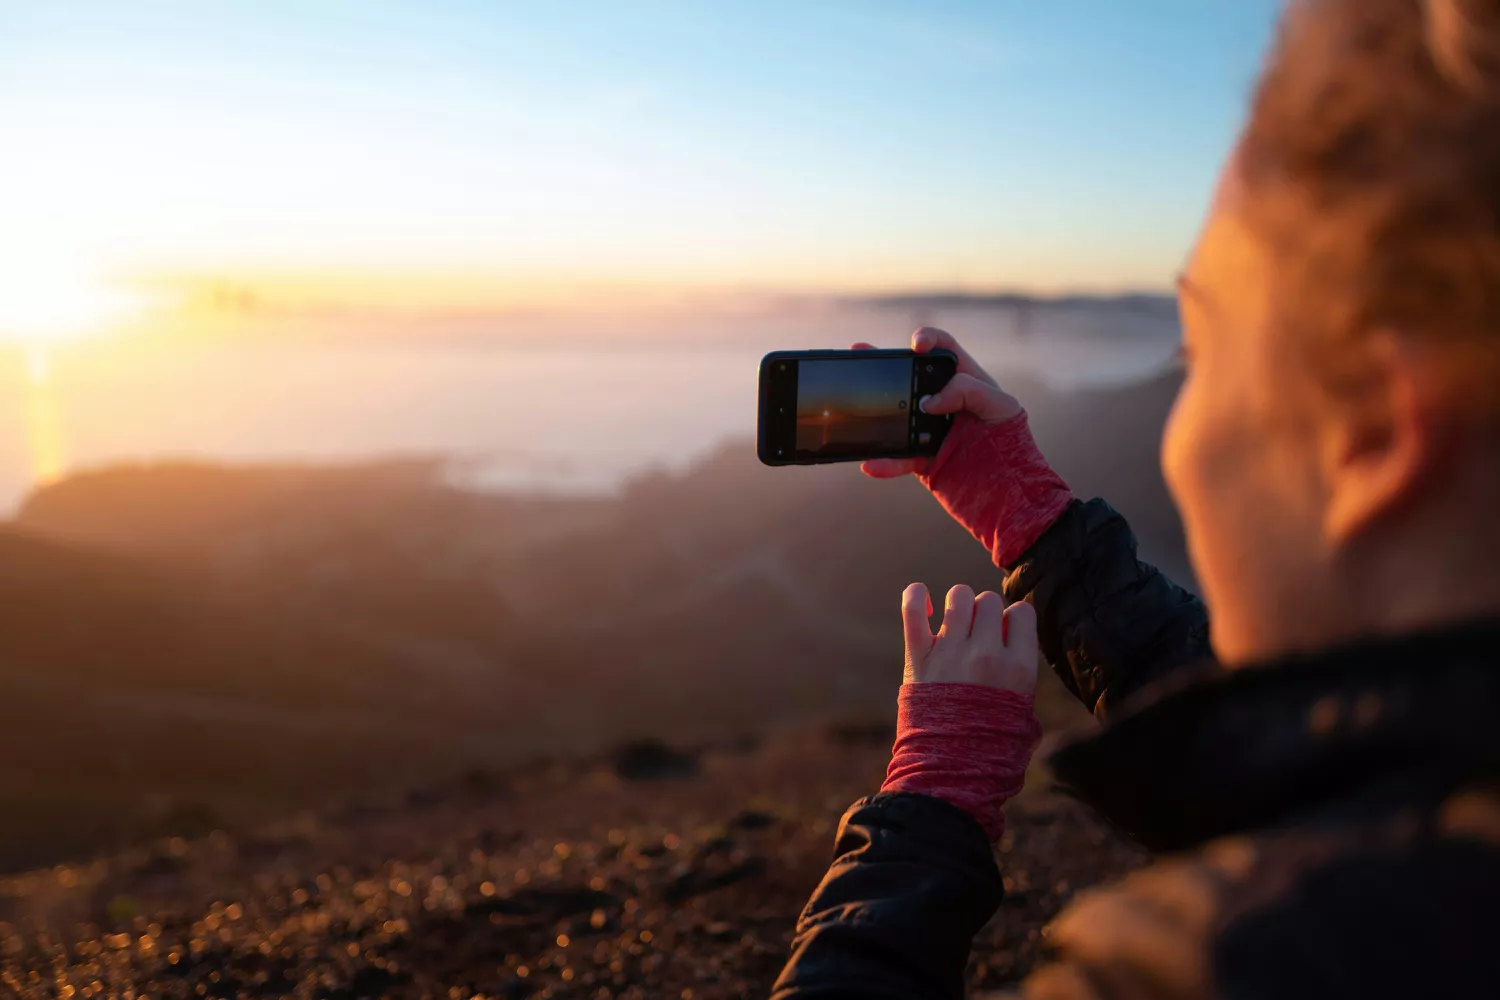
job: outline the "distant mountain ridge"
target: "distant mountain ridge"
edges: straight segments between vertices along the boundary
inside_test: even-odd
[[[921,292],[876,294],[845,300],[853,304],[863,304],[913,311],[956,309],[1062,309],[1097,312],[1109,315],[1137,313],[1174,321],[1177,316],[1176,298],[1169,293],[1143,291],[1112,294],[1089,294],[1075,293],[1048,295],[1018,292],[919,291]]]

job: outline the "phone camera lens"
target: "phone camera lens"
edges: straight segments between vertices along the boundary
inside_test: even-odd
[[[925,367],[926,372],[931,373],[934,371],[934,366],[931,364],[927,364]]]

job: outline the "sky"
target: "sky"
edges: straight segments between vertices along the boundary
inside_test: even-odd
[[[433,309],[568,297],[579,286],[811,291],[946,289],[1115,290],[1166,287],[1189,247],[1219,164],[1236,130],[1278,8],[1272,0],[856,0],[719,2],[380,0],[0,0],[0,327],[61,330],[99,322],[156,294],[370,303]]]
[[[849,361],[804,361],[799,366],[797,390],[798,417],[831,412],[842,416],[865,417],[890,415],[896,411],[897,405],[911,395],[912,364],[908,358]]]

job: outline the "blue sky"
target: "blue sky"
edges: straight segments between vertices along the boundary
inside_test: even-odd
[[[1278,6],[1270,0],[994,0],[990,2],[572,2],[307,0],[0,2],[0,268],[45,258],[55,270],[115,275],[463,275],[500,284],[609,280],[741,288],[1164,288],[1189,247],[1218,165],[1234,135]]]

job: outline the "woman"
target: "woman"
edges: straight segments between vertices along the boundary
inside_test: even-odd
[[[835,863],[805,910],[776,997],[959,997],[970,938],[995,911],[1002,887],[989,844],[1034,737],[1027,662],[1033,617],[1044,655],[1104,727],[1054,757],[1055,773],[1112,822],[1170,858],[1075,901],[1048,933],[1057,956],[1020,987],[1034,998],[1500,996],[1500,725],[1500,95],[1500,0],[1296,0],[1290,8],[1180,289],[1187,373],[1162,443],[1162,462],[1213,621],[1211,644],[1205,605],[1136,560],[1129,528],[1103,501],[1077,502],[1033,446],[1021,408],[961,352],[963,373],[926,408],[961,415],[933,465],[872,463],[865,471],[880,478],[915,472],[1004,567],[1009,610],[1009,635],[996,643],[997,598],[950,593],[942,634],[931,636],[921,589],[906,592],[907,675],[896,751],[884,790],[850,809],[838,834]],[[958,347],[944,332],[920,330],[915,348]]]

